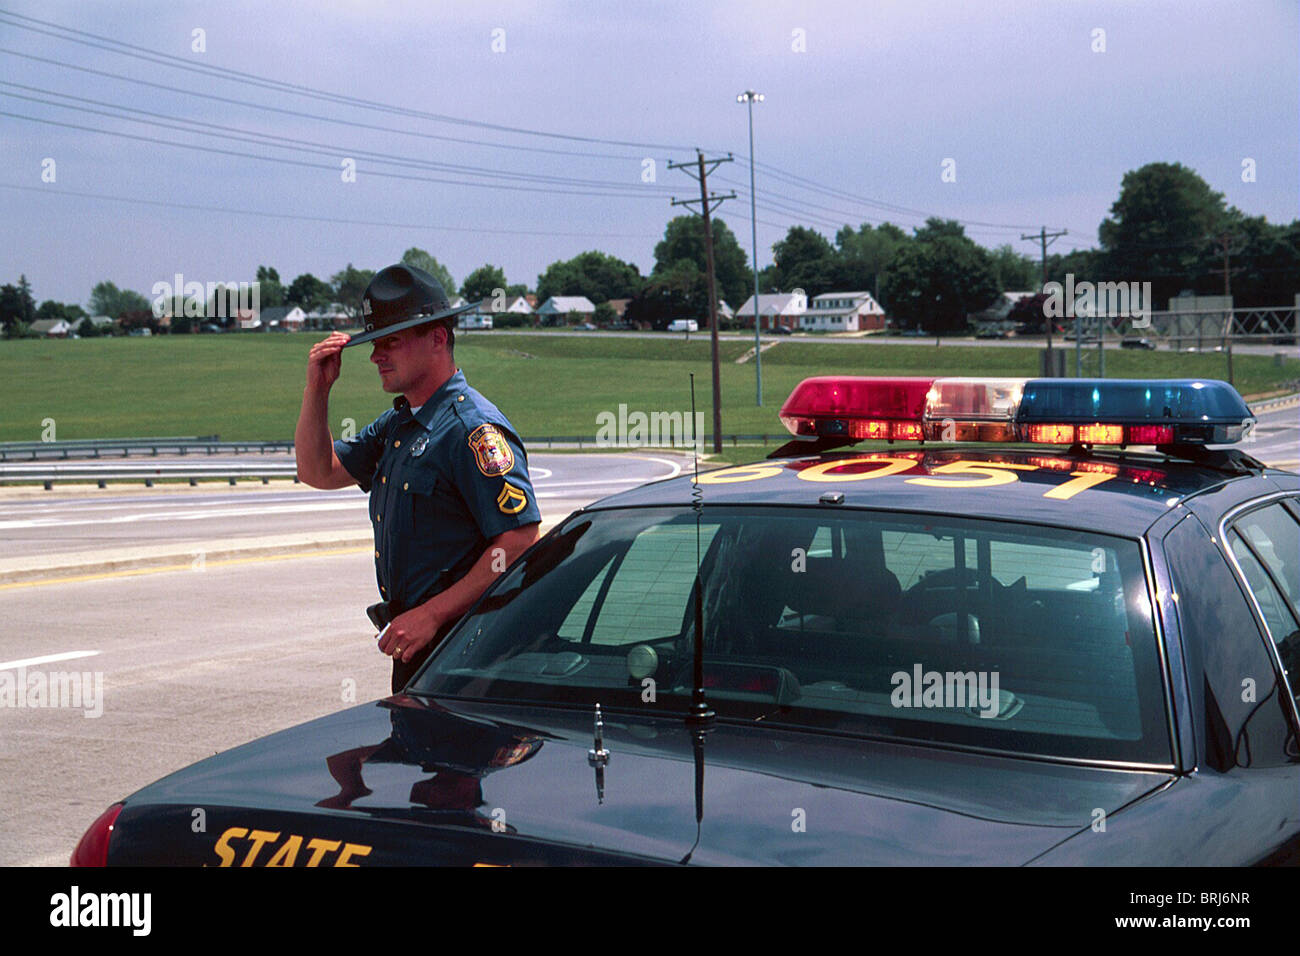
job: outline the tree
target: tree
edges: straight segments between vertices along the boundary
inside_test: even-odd
[[[835,237],[839,262],[837,286],[844,291],[869,291],[882,306],[886,304],[883,295],[886,273],[898,249],[910,239],[902,229],[890,223],[884,223],[877,227],[863,223],[856,231],[848,226],[842,227]]]
[[[30,284],[25,275],[21,274],[18,289],[21,302],[22,312],[21,320],[29,325],[35,318],[36,307]]]
[[[1163,302],[1184,288],[1192,287],[1204,268],[1202,261],[1208,241],[1229,219],[1223,195],[1212,190],[1197,173],[1177,163],[1152,163],[1124,174],[1119,196],[1097,230],[1103,254],[1103,278],[1115,281],[1151,281],[1156,302]]]
[[[485,264],[469,274],[462,285],[460,294],[468,301],[479,301],[490,298],[494,295],[495,290],[500,289],[504,292],[508,289],[504,271],[500,268],[489,264]]]
[[[367,287],[374,276],[374,270],[358,270],[349,262],[345,269],[332,276],[333,299],[339,303],[351,320],[358,320],[361,315],[361,300]]]
[[[421,269],[433,276],[441,285],[446,293],[450,297],[457,287],[450,271],[427,252],[417,247],[411,247],[403,255],[400,262]]]
[[[714,250],[714,266],[717,292],[720,298],[738,306],[748,295],[752,287],[752,276],[748,258],[733,233],[722,219],[713,218],[711,222]],[[655,263],[652,276],[674,268],[679,261],[686,260],[692,263],[701,275],[706,275],[707,265],[702,216],[685,215],[672,218],[667,224],[663,238],[654,249]]]
[[[334,291],[329,284],[319,279],[309,272],[296,277],[285,292],[283,304],[300,307],[306,312],[327,307],[333,300]]]
[[[1000,291],[1030,291],[1039,287],[1041,280],[1041,265],[1013,248],[1010,244],[1004,244],[991,251],[990,258]]]
[[[259,265],[257,269],[256,276],[259,287],[259,294],[258,303],[261,308],[272,308],[281,306],[285,304],[285,293],[277,270],[270,267]]]
[[[603,302],[596,305],[593,320],[594,324],[599,326],[606,327],[612,324],[618,320],[618,315],[613,306],[608,302]]]
[[[79,305],[59,303],[53,300],[45,300],[35,312],[35,319],[63,319],[73,324],[86,317],[87,313]]]
[[[773,251],[776,270],[775,280],[778,288],[785,292],[802,289],[810,299],[835,287],[837,278],[838,266],[835,250],[827,239],[815,230],[800,226],[792,226],[785,237],[774,244]]]
[[[110,281],[105,280],[94,286],[89,303],[91,313],[117,319],[126,313],[151,309],[151,302],[140,293],[127,289],[119,289]]]
[[[987,307],[996,299],[1000,291],[989,253],[967,237],[959,223],[931,218],[925,226],[915,230],[915,239],[900,249],[891,267],[889,284],[890,312],[908,325],[918,325],[930,332],[958,331],[966,329],[966,315]]]
[[[538,279],[537,294],[541,302],[553,296],[586,295],[595,305],[613,298],[630,298],[636,295],[644,282],[637,266],[601,252],[593,250],[581,253],[569,260],[553,262]]]
[[[694,318],[701,321],[701,328],[707,323],[708,309],[707,281],[704,273],[690,259],[681,259],[669,267],[660,269],[651,275],[636,297],[629,302],[624,317],[628,322],[649,324],[654,329],[663,330],[675,318]]]

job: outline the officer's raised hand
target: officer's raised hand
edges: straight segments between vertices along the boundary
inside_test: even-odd
[[[439,626],[439,621],[427,603],[393,618],[378,644],[379,650],[397,661],[408,662],[434,638]]]
[[[307,374],[307,388],[328,391],[337,380],[341,372],[341,350],[352,337],[347,333],[335,331],[323,341],[312,346],[309,355]]]

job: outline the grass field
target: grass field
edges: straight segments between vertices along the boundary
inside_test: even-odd
[[[70,340],[0,341],[0,440],[39,440],[45,419],[54,419],[57,439],[218,434],[225,440],[282,440],[292,436],[301,400],[306,352],[323,334],[238,335]],[[689,411],[689,372],[695,372],[698,409],[711,421],[708,337],[648,339],[617,336],[568,337],[463,334],[457,340],[456,356],[470,383],[496,403],[525,437],[596,434],[598,413],[626,404],[630,411]],[[775,413],[794,385],[804,377],[829,373],[871,374],[1036,375],[1038,351],[1028,348],[783,342],[763,355],[765,408],[755,408],[754,365],[734,363],[747,347],[740,341],[721,342],[723,433],[779,434],[782,430]],[[365,346],[345,352],[343,373],[331,400],[331,428],[338,434],[346,417],[361,427],[389,405]],[[1106,359],[1108,377],[1227,377],[1224,356],[1109,350]],[[1300,380],[1300,359],[1234,355],[1236,387],[1247,396],[1269,393]],[[1096,374],[1096,353],[1086,351],[1085,375]]]

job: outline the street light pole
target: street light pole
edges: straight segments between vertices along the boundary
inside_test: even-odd
[[[759,287],[757,255],[755,172],[752,108],[755,101],[760,102],[764,101],[764,95],[748,90],[737,96],[737,101],[747,103],[748,107],[751,192],[751,233],[753,264],[753,300],[755,329],[756,404],[760,408],[763,403],[761,365]]]

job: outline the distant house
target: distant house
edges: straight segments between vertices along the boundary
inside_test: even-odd
[[[93,326],[99,331],[105,333],[110,331],[115,323],[112,317],[104,315],[96,315],[83,318],[74,327],[79,334],[88,323]]]
[[[870,331],[884,329],[886,322],[886,312],[867,291],[827,292],[814,298],[805,314],[800,317],[799,328],[809,331],[848,332]]]
[[[529,301],[529,297],[523,296],[514,296],[508,300],[504,311],[524,315],[530,315],[534,313],[534,305]],[[535,296],[531,297],[535,300]]]
[[[562,325],[567,323],[567,316],[571,313],[577,313],[583,321],[590,321],[594,315],[595,307],[586,296],[551,296],[535,311],[545,325]]]
[[[66,319],[40,319],[31,323],[31,331],[47,338],[66,338],[73,330],[73,326]]]
[[[353,324],[346,311],[340,303],[331,303],[325,306],[318,307],[306,313],[304,327],[309,329],[330,330],[345,328]]]
[[[299,331],[303,328],[306,321],[306,314],[299,306],[279,306],[261,309],[258,317],[261,328],[270,331]]]
[[[631,301],[630,298],[622,298],[618,299],[608,299],[608,303],[613,309],[616,316],[617,320],[623,320],[628,306]]]
[[[735,318],[734,312],[725,300],[719,300],[717,311],[720,320],[731,320]]]
[[[780,326],[793,330],[799,326],[799,320],[807,312],[807,297],[801,293],[777,293],[759,295],[760,329],[770,329]],[[750,296],[735,314],[742,326],[754,326],[754,297]]]

